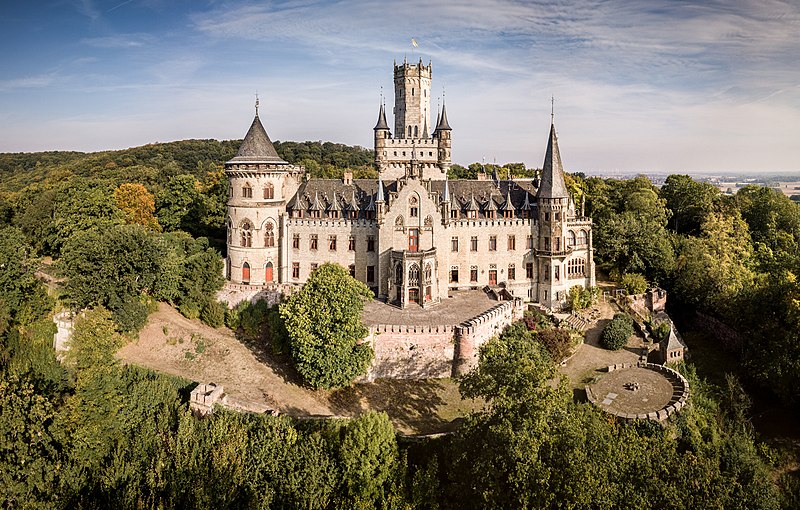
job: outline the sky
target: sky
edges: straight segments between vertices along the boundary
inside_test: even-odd
[[[426,0],[256,1],[221,0],[4,0],[0,8],[0,153],[57,150],[97,151],[191,138],[242,139],[252,120],[256,92],[260,99],[260,116],[272,140],[321,140],[370,147],[382,91],[391,112],[393,61],[424,59],[433,63],[432,95],[438,100],[446,94],[448,118],[453,129],[453,161],[465,165],[475,161],[518,162],[537,168],[543,162],[554,96],[555,121],[565,170],[590,174],[642,172],[775,172],[800,170],[800,0],[714,0],[701,2],[675,0],[435,1]]]

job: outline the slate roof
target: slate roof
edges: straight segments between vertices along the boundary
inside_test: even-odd
[[[280,164],[289,165],[286,161],[280,158],[276,151],[259,118],[257,113],[235,157],[227,163],[259,163]]]
[[[534,211],[536,207],[535,201],[536,189],[530,180],[506,181],[501,182],[469,180],[440,180],[431,182],[431,190],[439,195],[441,201],[445,200],[445,188],[449,191],[451,207],[463,213],[469,210],[477,211],[477,218],[485,218],[496,214],[496,211]],[[378,193],[378,179],[354,179],[351,184],[345,184],[341,179],[311,179],[303,184],[287,206],[288,210],[319,211],[341,210],[369,212],[374,211]],[[384,194],[397,191],[397,181],[383,182]]]
[[[373,130],[389,130],[389,128],[386,119],[385,113],[385,109],[383,104],[381,104],[377,123]]]
[[[449,124],[446,113],[446,108],[443,102],[441,114],[437,125],[435,131],[446,130],[452,130]]]
[[[541,180],[537,196],[545,198],[569,197],[569,195],[565,184],[563,167],[558,146],[557,138],[554,124],[551,124],[551,128],[544,163],[542,169]]]

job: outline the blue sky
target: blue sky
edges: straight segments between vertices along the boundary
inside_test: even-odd
[[[541,166],[550,119],[550,96],[555,96],[556,121],[564,164],[570,172],[653,172],[800,171],[800,3],[795,0],[734,0],[699,2],[672,0],[469,1],[291,0],[285,1],[145,0],[55,0],[51,1],[5,1],[0,6],[0,151],[78,150],[93,151],[190,138],[241,139],[252,120],[254,93],[259,92],[262,118],[271,137],[280,140],[327,140],[371,147],[381,88],[391,98],[393,59],[412,58],[411,37],[420,43],[413,57],[433,60],[433,96],[446,95],[449,121],[453,127],[453,160],[464,165],[482,159]]]

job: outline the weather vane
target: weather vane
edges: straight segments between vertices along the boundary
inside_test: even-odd
[[[255,97],[255,112],[257,116],[258,114],[259,104],[259,100],[258,93],[256,90]]]
[[[554,122],[554,96],[551,95],[551,124],[555,123]]]

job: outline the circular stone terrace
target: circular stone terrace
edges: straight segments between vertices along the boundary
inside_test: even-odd
[[[589,401],[608,413],[623,419],[663,421],[684,407],[689,396],[689,385],[685,378],[676,371],[658,364],[648,363],[644,364],[630,364],[612,365],[608,367],[608,372],[592,385],[585,387]]]

